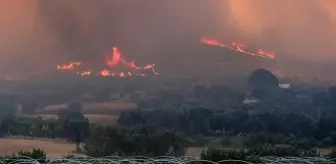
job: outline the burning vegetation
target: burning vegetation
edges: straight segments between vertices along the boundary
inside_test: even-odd
[[[246,46],[240,43],[234,42],[233,42],[229,44],[220,43],[219,41],[203,37],[199,40],[203,43],[208,45],[217,46],[228,49],[232,51],[234,51],[248,55],[255,56],[256,56],[268,59],[275,59],[276,55],[275,53],[271,52],[267,52],[263,49],[258,49],[257,51],[253,52],[248,51]]]
[[[94,70],[89,68],[85,68],[87,69],[76,73],[82,76],[89,76],[96,75],[105,77],[108,76],[124,77],[139,76],[144,76],[148,75],[149,72],[155,76],[159,74],[155,69],[155,65],[154,64],[150,64],[143,67],[137,66],[135,63],[135,61],[129,62],[122,56],[118,48],[117,47],[113,47],[112,52],[112,56],[110,57],[106,57],[105,59],[105,63],[107,67],[101,70]],[[85,65],[85,63],[81,61],[77,61],[79,62],[71,62],[67,64],[58,65],[56,70],[63,71],[71,71],[79,69],[82,65]],[[123,70],[117,69],[121,66],[125,66],[128,68],[121,69]]]
[[[112,56],[106,56],[105,61],[105,68],[101,69],[93,69],[88,67],[87,63],[80,61],[74,62],[70,62],[66,64],[58,65],[56,70],[63,71],[71,71],[75,70],[79,76],[90,76],[94,75],[106,77],[111,76],[120,77],[143,76],[147,76],[149,73],[155,76],[159,74],[155,69],[155,64],[149,64],[142,67],[136,65],[134,61],[129,62],[122,56],[120,50],[116,47],[112,47]],[[233,42],[229,44],[225,44],[213,39],[202,37],[199,42],[213,46],[217,46],[223,48],[240,53],[253,56],[260,57],[267,59],[275,59],[276,55],[274,52],[268,52],[261,48],[254,51],[250,51],[244,44]]]
[[[58,70],[71,70],[81,65],[83,63],[80,61],[76,62],[71,62],[67,64],[59,65],[57,67]]]

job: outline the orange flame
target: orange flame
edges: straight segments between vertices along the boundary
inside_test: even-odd
[[[151,69],[155,76],[158,76],[160,74],[157,72],[156,71],[154,68],[154,67]]]
[[[106,57],[106,64],[109,66],[113,66],[119,63],[122,58],[121,59],[121,55],[120,52],[119,52],[117,47],[113,47],[112,50],[112,58],[111,60]]]
[[[233,42],[230,44],[225,44],[221,43],[216,40],[205,38],[204,37],[199,40],[202,42],[202,43],[210,45],[217,46],[228,49],[234,51],[250,55],[255,56],[257,56],[269,59],[275,59],[276,55],[275,53],[271,52],[266,52],[265,50],[261,49],[260,49],[256,52],[250,52],[246,50],[244,45],[239,43]]]
[[[112,52],[112,57],[110,60],[107,56],[106,61],[106,62],[108,66],[113,66],[121,62],[122,64],[123,62],[123,64],[135,69],[141,70],[141,69],[145,70],[147,69],[151,69],[155,66],[154,64],[150,64],[143,67],[137,66],[135,63],[135,61],[129,62],[128,62],[122,57],[120,52],[117,47],[113,47]]]
[[[110,70],[105,69],[101,71],[100,70],[100,75],[103,76],[111,76],[114,74],[109,71]]]
[[[76,62],[71,62],[67,64],[59,65],[57,67],[58,70],[70,70],[75,68],[76,67],[80,66],[82,63],[83,62],[80,61]]]
[[[154,75],[156,76],[159,74],[155,71],[154,67],[156,66],[154,64],[150,64],[143,67],[137,66],[135,63],[135,61],[129,62],[126,61],[121,54],[118,48],[117,47],[113,47],[112,50],[112,55],[110,58],[108,57],[105,58],[105,62],[108,67],[113,67],[119,64],[122,64],[127,66],[130,68],[137,70],[151,70]],[[132,75],[132,73],[128,71],[129,72],[112,72],[108,69],[104,69],[100,71],[97,73],[101,76],[112,76],[127,77],[131,77]],[[72,63],[57,66],[57,69],[60,70],[70,70],[81,65],[83,63],[81,62],[70,62]],[[78,72],[81,76],[89,76],[93,74],[93,71],[89,70],[91,71],[84,71],[80,73]],[[135,73],[135,75],[138,75],[138,73]],[[142,73],[141,76],[143,75]]]
[[[81,73],[81,76],[90,76],[92,73],[92,71],[85,71]]]

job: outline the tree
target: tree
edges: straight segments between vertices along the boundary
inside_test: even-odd
[[[71,103],[69,103],[67,109],[71,112],[77,112],[82,113],[83,112],[83,108],[81,103],[77,101]]]
[[[22,112],[24,113],[31,114],[35,113],[36,109],[38,108],[38,104],[34,102],[24,102],[26,103],[22,103]]]
[[[47,138],[47,134],[49,130],[49,128],[48,124],[43,124],[41,130],[44,134],[44,137]]]
[[[170,155],[181,156],[184,154],[185,150],[189,143],[189,140],[185,137],[179,134],[173,132],[160,129],[148,126],[128,127],[118,126],[113,127],[100,127],[94,130],[86,141],[84,148],[87,155],[92,156],[120,155],[133,156],[160,156],[169,154]]]
[[[271,89],[278,88],[278,84],[279,84],[278,80],[275,75],[273,75],[270,71],[263,69],[258,69],[254,71],[253,71],[249,78],[248,83],[249,87],[253,90],[254,89],[267,89],[265,90]]]
[[[2,101],[4,102],[0,102],[0,120],[3,117],[13,116],[15,114],[16,110],[16,105],[14,103],[6,101]]]
[[[331,137],[327,137],[323,139],[322,139],[321,143],[323,147],[331,147],[333,145],[333,141]]]
[[[319,93],[314,93],[312,97],[313,104],[317,107],[321,108],[325,108],[327,104],[328,99],[327,97],[327,93],[325,92],[317,92]]]
[[[70,120],[69,123],[69,128],[72,129],[75,142],[76,142],[76,151],[79,152],[81,151],[80,147],[80,143],[82,142],[84,137],[88,135],[89,128],[89,124],[88,120],[80,120],[76,119],[78,120]]]
[[[332,131],[331,133],[330,131],[330,136],[332,140],[334,145],[336,145],[336,131]]]
[[[41,149],[37,149],[33,148],[34,149],[30,152],[31,151],[22,151],[18,152],[18,155],[26,157],[29,157],[36,160],[40,163],[48,163],[48,161],[46,157],[46,153],[42,150]]]
[[[336,149],[334,148],[330,151],[331,152],[326,155],[326,156],[332,159],[335,159],[336,157]]]
[[[327,93],[325,92],[321,92],[313,94],[312,99],[313,103],[317,108],[317,119],[319,120],[321,116],[322,112],[322,109],[325,113],[325,108],[326,110],[328,104],[328,100]]]
[[[203,160],[207,160],[211,161],[216,162],[224,160],[242,160],[246,161],[247,159],[247,154],[244,150],[240,149],[236,149],[220,148],[209,148],[207,149],[203,149],[201,153],[201,159]]]

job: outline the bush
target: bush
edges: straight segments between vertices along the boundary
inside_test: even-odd
[[[224,137],[220,140],[220,144],[223,146],[231,146],[232,143],[229,137]]]
[[[292,146],[281,146],[266,145],[251,149],[239,149],[217,148],[210,148],[202,150],[201,157],[201,159],[206,160],[217,162],[223,160],[242,160],[255,163],[261,162],[259,161],[259,157],[266,156],[274,156],[281,157],[290,156],[294,157],[307,156],[314,157],[319,156],[319,155],[315,149],[306,150],[298,149]]]
[[[33,151],[29,152],[31,151],[22,151],[18,152],[18,155],[22,156],[29,157],[36,160],[40,163],[46,163],[48,162],[46,158],[46,154],[43,150],[39,149],[35,149],[34,147]]]
[[[247,154],[244,150],[240,149],[219,148],[218,148],[210,148],[202,150],[201,155],[201,159],[203,160],[207,160],[217,162],[223,160],[247,160]],[[253,158],[254,160],[256,159],[254,158]]]
[[[333,145],[333,142],[331,138],[329,137],[325,137],[327,138],[322,139],[321,144],[321,146],[325,147],[329,147]]]
[[[326,156],[327,157],[334,159],[336,158],[336,149],[333,148]]]
[[[39,149],[33,149],[33,151],[21,151],[16,154],[18,155],[14,154],[9,156],[5,156],[0,158],[0,163],[6,164],[23,163],[33,163],[35,162],[31,160],[33,159],[37,161],[37,162],[42,164],[44,163],[48,163],[48,161],[46,157],[46,153],[43,150]]]

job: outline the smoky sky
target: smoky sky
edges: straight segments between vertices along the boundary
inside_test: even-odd
[[[31,0],[27,1],[15,0],[0,0],[0,73],[27,71],[52,69],[56,63],[72,60],[89,60],[98,62],[110,52],[112,46],[119,46],[126,58],[135,59],[145,62],[151,62],[176,55],[171,54],[174,45],[182,45],[186,42],[198,42],[197,37],[206,36],[225,42],[239,41],[253,47],[262,47],[277,52],[279,57],[288,59],[319,61],[336,59],[336,27],[336,1],[332,0],[238,0],[151,0],[134,1],[130,0]],[[178,54],[182,56],[187,54]]]

